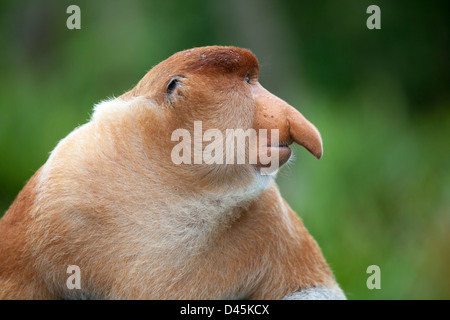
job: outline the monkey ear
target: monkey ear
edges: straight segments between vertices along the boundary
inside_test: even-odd
[[[177,88],[180,82],[181,82],[180,80],[184,77],[178,76],[174,77],[169,81],[169,82],[166,87],[167,100],[170,100],[170,98],[172,94]]]

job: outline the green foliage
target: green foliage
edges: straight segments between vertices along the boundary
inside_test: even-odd
[[[135,1],[4,1],[0,3],[0,176],[0,214],[5,212],[27,180],[43,164],[56,143],[74,128],[87,120],[94,104],[108,97],[119,95],[130,88],[154,65],[176,51],[202,45],[237,45],[251,49],[261,61],[261,82],[270,90],[295,106],[320,129],[324,142],[324,157],[319,162],[300,147],[295,148],[296,159],[282,169],[277,180],[283,194],[321,246],[338,280],[350,299],[450,299],[450,256],[449,245],[450,211],[450,97],[448,89],[450,72],[448,3],[444,1],[393,2],[389,1],[254,1]],[[371,3],[381,7],[382,30],[368,30],[366,9]],[[381,290],[368,290],[366,268],[373,263],[381,267]],[[72,3],[81,7],[81,30],[68,30],[66,9]]]

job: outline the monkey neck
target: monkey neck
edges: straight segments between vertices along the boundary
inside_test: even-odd
[[[158,230],[164,230],[165,237],[172,238],[172,243],[176,243],[183,248],[192,250],[192,253],[200,251],[212,241],[231,228],[234,222],[240,218],[243,212],[245,212],[260,195],[272,185],[273,179],[269,176],[265,176],[255,175],[254,180],[245,187],[228,191],[224,193],[215,193],[208,191],[199,191],[194,195],[180,196],[178,194],[173,202],[175,195],[170,195],[167,197],[155,201],[160,202],[157,206],[167,208],[159,217],[160,220]]]
[[[249,182],[231,186],[225,183],[218,184],[213,188],[185,181],[169,169],[167,165],[129,148],[144,143],[133,128],[131,120],[126,116],[102,124],[100,117],[110,116],[105,113],[94,116],[98,120],[81,127],[60,142],[44,167],[40,179],[42,210],[48,213],[66,211],[76,216],[87,216],[98,221],[97,226],[114,224],[115,232],[132,234],[144,254],[165,256],[169,251],[182,259],[180,252],[191,255],[199,252],[209,245],[211,241],[230,228],[242,214],[273,182],[273,177],[254,173],[241,181]],[[72,228],[75,238],[78,228],[86,229],[86,225],[77,225]],[[100,230],[91,230],[91,234],[103,232]],[[127,142],[122,141],[124,136],[128,137]],[[118,120],[122,125],[114,125]],[[121,132],[116,132],[116,128],[121,128]],[[110,139],[102,139],[106,134]],[[217,185],[224,186],[221,190]]]

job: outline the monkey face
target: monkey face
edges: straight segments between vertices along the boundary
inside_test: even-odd
[[[156,102],[160,113],[164,114],[164,123],[159,124],[166,138],[165,149],[168,145],[172,150],[179,142],[184,144],[178,149],[191,150],[178,164],[192,170],[194,175],[211,176],[212,173],[237,177],[248,176],[262,172],[263,168],[277,169],[289,160],[291,153],[289,145],[295,142],[303,146],[319,159],[322,155],[322,143],[319,131],[300,113],[291,106],[265,89],[258,81],[259,69],[258,61],[250,51],[241,48],[212,46],[197,48],[179,52],[157,65],[147,73],[134,89],[122,96],[121,98],[144,97]],[[173,133],[182,128],[191,138],[187,141],[173,140]],[[209,149],[214,153],[204,156],[204,151]],[[243,150],[243,162],[239,155],[239,147]],[[235,147],[230,151],[230,143],[235,143]],[[194,170],[191,165],[197,165]]]

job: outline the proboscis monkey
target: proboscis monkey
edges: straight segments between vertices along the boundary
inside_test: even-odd
[[[281,166],[292,155],[289,146],[293,141],[303,146],[319,159],[322,154],[322,142],[318,130],[295,109],[263,88],[258,81],[258,61],[251,52],[242,48],[211,46],[179,52],[152,68],[132,90],[119,97],[97,104],[89,122],[79,127],[58,143],[47,161],[27,183],[0,222],[0,297],[4,299],[70,299],[74,298],[115,299],[266,299],[299,298],[340,299],[345,297],[335,280],[317,244],[282,197],[274,181],[275,174],[262,174],[263,163],[173,163],[173,149],[181,143],[188,143],[173,138],[173,133],[180,128],[194,135],[194,121],[201,121],[203,134],[209,129],[253,129],[258,131],[278,132],[278,143],[271,142],[257,148],[257,153],[276,154]],[[79,266],[80,289],[68,287],[68,266]],[[202,148],[211,142],[202,141]],[[188,158],[194,158],[195,149]]]

